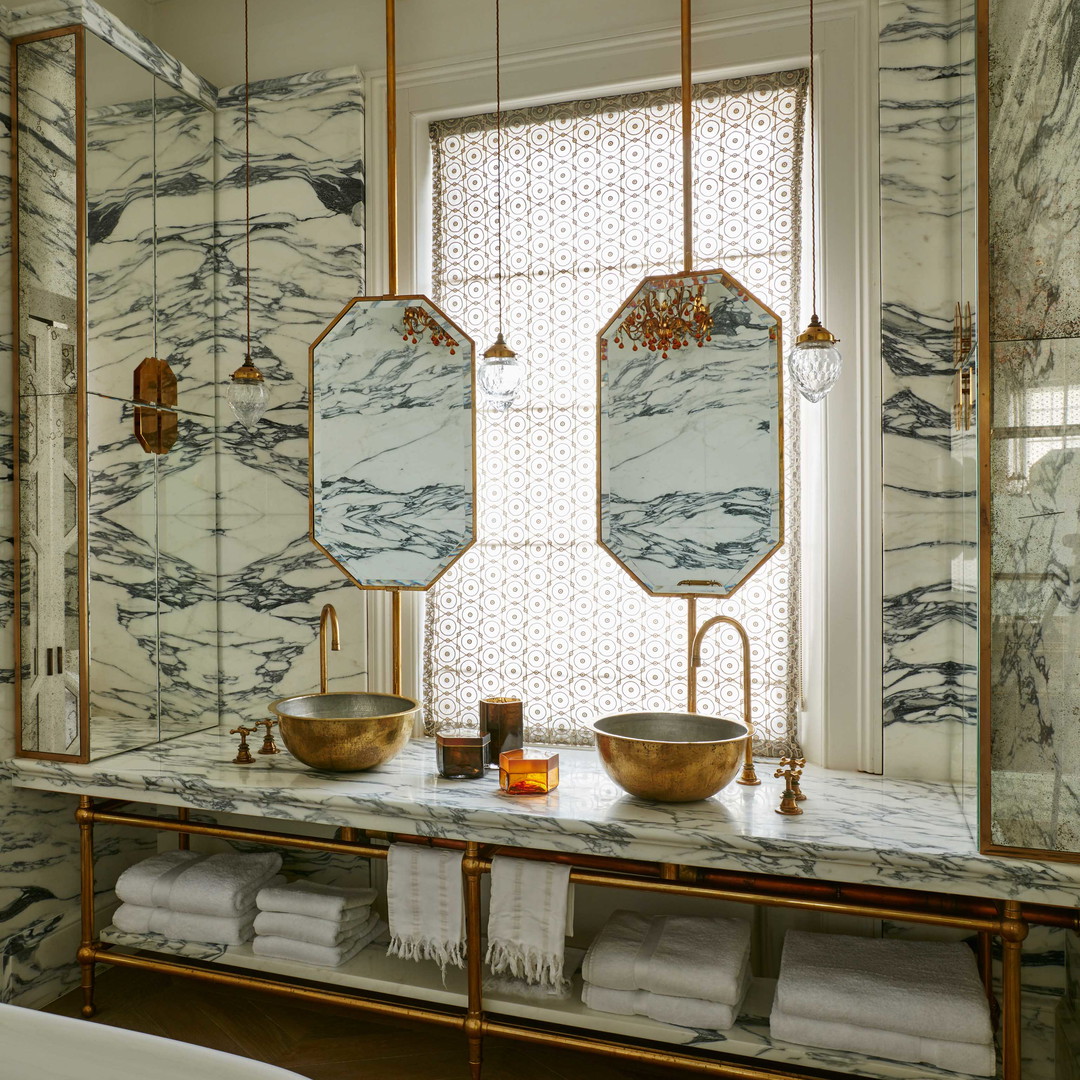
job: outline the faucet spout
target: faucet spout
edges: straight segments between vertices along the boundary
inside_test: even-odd
[[[690,681],[688,700],[689,711],[696,711],[696,674],[701,665],[701,651],[702,643],[709,630],[718,625],[732,626],[740,637],[742,648],[742,670],[743,718],[748,730],[743,771],[737,783],[747,786],[755,786],[760,783],[754,770],[752,744],[754,728],[751,717],[751,695],[750,644],[748,634],[740,622],[728,616],[719,615],[706,620],[697,631],[692,641],[690,662],[692,677]]]
[[[330,651],[340,651],[340,627],[336,610],[332,604],[328,603],[322,609],[320,616],[319,631],[320,657],[320,693],[327,694],[328,676],[327,628],[330,627]]]

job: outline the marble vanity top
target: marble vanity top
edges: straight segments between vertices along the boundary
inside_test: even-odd
[[[362,774],[334,774],[310,770],[285,753],[245,766],[232,765],[236,737],[211,730],[84,765],[29,759],[14,759],[3,765],[17,786],[281,820],[313,822],[571,852],[618,856],[728,869],[1013,898],[1072,906],[1080,905],[1080,866],[980,856],[951,785],[808,767],[804,774],[805,814],[789,818],[776,814],[782,785],[762,763],[759,788],[730,787],[712,799],[692,804],[654,804],[626,795],[604,774],[594,750],[560,748],[561,786],[548,797],[501,796],[495,776],[475,781],[450,781],[437,776],[433,740],[415,740],[391,763]]]

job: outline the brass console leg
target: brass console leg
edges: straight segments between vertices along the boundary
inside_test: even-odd
[[[988,931],[978,931],[977,958],[979,974],[984,986],[991,1013],[991,1021],[996,1031],[1000,1021],[999,1005],[995,996],[993,981],[993,934]]]
[[[190,850],[190,835],[186,833],[178,833],[178,846],[179,850]],[[177,819],[180,821],[188,821],[190,817],[190,811],[185,806],[177,809]]]
[[[81,984],[83,1003],[81,1010],[83,1017],[92,1018],[97,1012],[94,1001],[95,981],[95,954],[94,949],[95,929],[94,904],[93,799],[87,796],[79,796],[79,806],[75,814],[79,829],[80,851],[80,889],[81,941],[77,956],[81,971]]]
[[[481,946],[481,876],[483,868],[479,860],[479,844],[470,842],[466,844],[465,855],[462,863],[465,890],[466,954],[468,992],[468,1005],[464,1028],[468,1041],[468,1061],[472,1080],[480,1080],[482,1064],[483,1030],[482,969],[483,961]]]
[[[1003,1080],[1022,1080],[1021,1027],[1021,967],[1022,945],[1028,931],[1027,922],[1022,918],[1021,905],[1016,901],[1006,901],[1004,905],[1004,916],[1001,926],[1001,935],[1003,946],[1002,992],[1003,1000],[1001,1035]]]

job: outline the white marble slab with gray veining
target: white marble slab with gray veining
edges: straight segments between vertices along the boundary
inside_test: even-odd
[[[436,775],[433,741],[416,740],[388,765],[359,774],[331,774],[305,768],[286,753],[250,766],[231,765],[236,739],[220,730],[204,732],[88,765],[22,760],[6,763],[16,785],[284,820],[315,822],[563,851],[659,860],[702,866],[1075,905],[1080,901],[1080,866],[985,857],[977,853],[951,785],[808,768],[803,783],[809,797],[802,817],[786,818],[776,814],[781,785],[765,764],[759,770],[764,782],[757,788],[730,787],[713,799],[691,804],[651,804],[624,794],[605,774],[594,751],[561,749],[561,783],[551,796],[522,798],[500,795],[494,776],[478,781],[447,781]]]

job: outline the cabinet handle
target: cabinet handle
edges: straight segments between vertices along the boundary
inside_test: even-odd
[[[51,647],[46,649],[46,675],[50,677],[53,673],[53,650]]]
[[[63,646],[56,647],[56,660],[57,674],[63,674]]]

